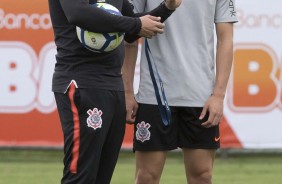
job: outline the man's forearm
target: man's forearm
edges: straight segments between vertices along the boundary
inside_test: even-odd
[[[88,0],[79,0],[81,1],[73,0],[60,0],[61,5],[65,15],[69,22],[70,23],[92,32],[99,32],[103,33],[114,32],[123,32],[131,34],[136,34],[140,31],[141,23],[139,19],[135,17],[119,16],[114,15],[94,6],[90,5]],[[132,15],[133,13],[133,9],[131,9]],[[102,26],[96,26],[98,25],[104,25]]]
[[[224,98],[226,91],[227,86],[231,71],[233,59],[233,24],[232,27],[228,27],[232,25],[227,25],[227,30],[224,32],[228,32],[226,33],[219,33],[218,41],[217,43],[216,64],[216,81],[213,93],[213,95],[217,96],[222,97]]]
[[[157,7],[149,12],[139,13],[136,14],[136,16],[140,17],[145,15],[148,14],[154,16],[161,17],[161,22],[163,22],[176,10],[172,10],[168,9],[164,3],[161,4]]]
[[[154,9],[148,12],[137,13],[130,16],[141,17],[145,15],[150,15],[158,17],[161,17],[161,22],[163,22],[168,18],[172,15],[171,14],[176,10],[172,10],[168,9],[164,3],[162,3]],[[141,37],[138,35],[126,34],[125,36],[125,40],[130,43],[134,42],[135,41]]]
[[[130,43],[125,42],[125,56],[124,63],[122,69],[122,74],[124,83],[125,91],[126,93],[130,93],[134,94],[134,89],[133,85],[134,81],[134,77],[136,62],[138,51],[138,41],[134,41],[136,42]]]

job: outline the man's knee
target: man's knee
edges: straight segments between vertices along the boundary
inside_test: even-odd
[[[141,169],[137,171],[135,180],[135,184],[153,184],[158,183],[158,176],[152,172],[151,172],[147,170],[143,170]]]
[[[212,182],[212,172],[210,171],[201,171],[203,172],[199,172],[191,174],[188,179],[188,183],[191,184],[211,184]]]

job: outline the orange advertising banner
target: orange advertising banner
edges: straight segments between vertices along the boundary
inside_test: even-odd
[[[55,63],[56,48],[49,13],[47,0],[0,0],[0,146],[11,147],[63,147],[63,137],[54,97],[50,87]],[[221,148],[260,148],[265,149],[282,148],[281,120],[282,116],[282,62],[281,55],[282,51],[281,42],[282,17],[281,12],[281,2],[276,0],[263,1],[257,4],[255,0],[237,0],[238,14],[239,22],[234,25],[234,61],[224,104],[224,116],[220,125],[221,133]],[[132,149],[133,131],[133,126],[128,124],[122,148]],[[137,62],[135,76],[134,87],[136,93],[138,88],[140,63]]]
[[[24,90],[19,89],[18,85],[10,79],[17,77],[17,72],[22,70],[17,67],[23,66],[18,62],[21,62],[20,58],[16,61],[13,56],[13,50],[23,44],[32,49],[30,52],[34,52],[36,56],[33,61],[30,61],[35,68],[38,64],[38,56],[41,50],[45,45],[53,40],[53,35],[51,29],[51,24],[48,11],[47,1],[37,0],[14,1],[6,0],[1,0],[0,12],[1,20],[1,29],[0,33],[1,47],[1,73],[3,73],[3,69],[6,69],[5,73],[8,74],[1,79],[1,97],[3,95],[3,91],[5,91],[6,98],[13,98],[14,94],[12,93],[20,93]],[[25,108],[26,104],[23,105],[11,102],[12,104],[1,103],[0,126],[0,146],[62,146],[62,136],[57,112],[43,113],[39,112],[35,107],[22,113],[12,109]],[[36,91],[34,95],[38,94],[39,81],[34,81],[34,86]],[[36,96],[34,96],[29,105],[36,103]],[[4,52],[4,48],[10,50],[9,54]],[[5,61],[3,61],[3,54],[6,54]],[[17,97],[25,94],[25,93],[16,95]],[[21,99],[13,99],[17,101]]]

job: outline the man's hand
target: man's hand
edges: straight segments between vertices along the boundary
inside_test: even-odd
[[[165,3],[165,5],[168,9],[173,10],[174,10],[179,7],[182,2],[182,0],[166,0]]]
[[[159,33],[163,33],[164,29],[164,24],[160,22],[161,19],[162,18],[149,15],[147,15],[140,17],[140,18],[142,26],[140,31],[138,35],[142,37],[151,38],[157,34]]]
[[[135,121],[137,111],[138,107],[138,103],[136,101],[134,97],[134,94],[133,93],[129,93],[125,92],[126,106],[126,122],[129,124],[133,124]]]
[[[207,121],[201,124],[203,127],[208,128],[219,125],[219,124],[221,121],[223,114],[223,104],[224,98],[220,96],[211,95],[205,104],[203,108],[202,112],[199,118],[200,120],[204,118],[207,112],[209,112],[209,116]]]

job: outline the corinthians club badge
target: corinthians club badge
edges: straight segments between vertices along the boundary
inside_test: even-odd
[[[136,139],[142,142],[145,142],[146,140],[150,140],[150,136],[151,134],[149,130],[148,129],[152,126],[148,123],[145,123],[143,120],[142,122],[137,124],[136,126],[137,128],[136,135]]]
[[[102,126],[102,120],[101,116],[103,113],[102,111],[97,109],[98,108],[94,108],[93,110],[90,109],[86,112],[90,115],[89,116],[87,119],[87,125],[95,130],[98,128],[101,128]]]

